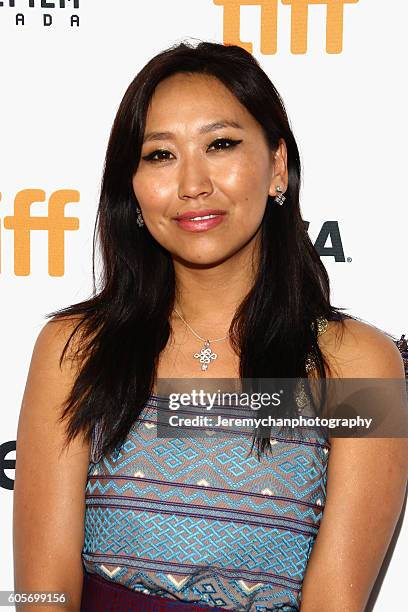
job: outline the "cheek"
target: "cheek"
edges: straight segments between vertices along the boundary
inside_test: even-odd
[[[243,228],[251,228],[259,223],[262,219],[267,201],[269,188],[269,184],[267,174],[254,163],[250,164],[249,163],[231,169],[226,178],[224,177],[222,184],[225,192],[234,204],[235,212],[242,224]]]
[[[219,174],[218,181],[221,189],[233,199],[237,205],[242,205],[263,209],[265,205],[269,189],[269,179],[267,169],[262,167],[259,161],[240,160],[230,165],[227,171]]]
[[[139,175],[135,175],[132,182],[135,196],[141,207],[145,213],[151,214],[162,209],[169,202],[171,191],[169,181],[161,180],[158,176],[153,177],[142,173]]]

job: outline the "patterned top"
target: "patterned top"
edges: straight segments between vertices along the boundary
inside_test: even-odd
[[[120,448],[110,455],[90,463],[86,488],[85,537],[82,558],[87,571],[136,591],[208,607],[251,612],[281,611],[294,612],[299,610],[302,583],[324,510],[326,495],[326,473],[331,443],[324,438],[297,439],[271,435],[273,454],[264,454],[259,461],[250,451],[252,437],[235,433],[224,437],[182,438],[157,438],[157,416],[162,408],[160,398],[152,395]],[[408,357],[403,335],[397,345],[404,357]],[[319,335],[328,328],[322,320],[318,326]],[[314,365],[310,358],[307,370]]]
[[[86,570],[135,590],[210,607],[252,612],[280,611],[291,612],[299,610],[301,587],[307,564],[321,521],[326,495],[326,470],[330,444],[323,437],[305,440],[271,436],[272,454],[264,454],[259,461],[254,453],[250,454],[252,437],[241,433],[193,438],[157,438],[157,416],[162,407],[160,396],[151,396],[120,449],[96,463],[90,463],[86,491],[85,538],[82,556]]]

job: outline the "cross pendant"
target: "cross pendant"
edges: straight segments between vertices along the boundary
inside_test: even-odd
[[[217,358],[217,354],[212,352],[212,350],[210,347],[210,340],[205,340],[204,344],[199,353],[193,354],[194,358],[198,359],[201,364],[201,370],[206,371],[211,360],[215,360]]]

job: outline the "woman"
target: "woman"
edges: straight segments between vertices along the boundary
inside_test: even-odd
[[[276,436],[254,436],[258,455],[251,453],[250,440],[243,435],[226,440],[158,438],[154,423],[161,406],[157,395],[159,379],[307,377],[404,378],[401,356],[393,341],[372,326],[342,314],[330,304],[328,276],[309,239],[299,209],[300,164],[298,151],[282,101],[271,82],[251,55],[239,47],[202,42],[195,47],[183,43],[156,56],[139,73],[126,92],[115,119],[108,146],[97,221],[103,260],[101,288],[88,300],[56,312],[37,336],[19,421],[15,491],[15,589],[67,592],[71,610],[156,609],[300,610],[304,612],[362,612],[376,578],[402,506],[408,463],[406,439],[316,438],[311,442]]]

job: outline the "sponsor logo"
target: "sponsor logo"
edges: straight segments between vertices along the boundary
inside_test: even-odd
[[[64,23],[72,27],[79,27],[79,0],[56,0],[52,1],[46,0],[0,0],[0,15],[2,15],[1,9],[16,9],[11,12],[11,17],[16,26],[24,26],[32,22],[47,27],[53,26],[57,12],[63,14]],[[68,15],[67,9],[76,12]],[[41,8],[50,12],[43,12],[39,15]],[[32,12],[31,9],[39,9]]]
[[[296,54],[307,54],[309,11],[309,5],[326,5],[326,51],[329,55],[342,53],[343,43],[344,5],[351,4],[357,4],[360,0],[281,0],[281,5],[289,5],[291,9],[291,53]],[[252,53],[253,46],[251,42],[244,42],[240,40],[240,9],[244,6],[256,6],[261,7],[261,31],[260,50],[262,54],[271,55],[277,53],[278,21],[278,0],[213,0],[214,4],[223,7],[223,33],[224,43],[239,45]]]
[[[16,451],[16,440],[4,442],[0,446],[0,487],[9,490],[14,490],[14,480],[9,477],[6,473],[6,470],[15,470],[16,459],[7,459],[8,454]]]
[[[350,262],[353,260],[349,257],[345,258],[343,246],[338,221],[325,221],[320,230],[314,243],[314,246],[320,256],[326,256],[333,257],[335,262]],[[304,221],[305,226],[307,231],[309,228],[310,222]],[[327,244],[330,239],[331,245]]]

